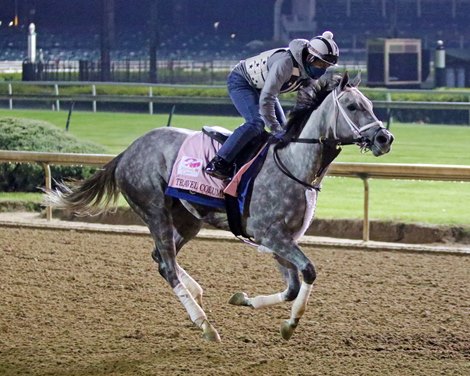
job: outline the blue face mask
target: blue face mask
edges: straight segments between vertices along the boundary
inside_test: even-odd
[[[322,68],[318,68],[308,64],[305,68],[307,73],[309,77],[313,79],[317,79],[321,77],[326,71],[326,69]]]

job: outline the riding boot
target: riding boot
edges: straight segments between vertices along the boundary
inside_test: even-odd
[[[233,169],[233,165],[222,158],[220,156],[216,155],[208,164],[204,169],[207,174],[213,177],[218,179],[225,180],[232,177]]]

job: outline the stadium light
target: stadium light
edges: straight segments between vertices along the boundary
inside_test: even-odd
[[[13,22],[13,26],[17,27],[19,25],[18,8],[18,2],[19,1],[15,0],[15,14]]]

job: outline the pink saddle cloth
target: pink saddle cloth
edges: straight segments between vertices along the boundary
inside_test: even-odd
[[[172,169],[167,188],[165,193],[170,196],[205,205],[215,207],[225,207],[225,193],[237,198],[237,188],[241,180],[242,175],[248,168],[256,157],[242,167],[228,184],[222,180],[214,178],[205,173],[204,169],[210,160],[214,157],[221,146],[219,142],[202,132],[197,132],[186,139],[181,146],[177,157]],[[219,127],[220,130],[227,132],[227,130]]]
[[[202,132],[198,132],[193,135],[189,136],[183,143],[180,149],[176,160],[173,166],[168,186],[174,188],[186,190],[211,197],[223,199],[224,195],[223,191],[226,185],[222,180],[216,179],[205,173],[204,169],[208,162],[214,157],[222,145]]]

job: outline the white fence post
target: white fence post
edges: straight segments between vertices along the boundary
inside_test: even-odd
[[[151,98],[149,102],[149,114],[152,115],[153,115],[153,89],[150,85],[149,90],[149,97]]]
[[[54,87],[55,94],[58,98],[59,96],[59,89],[58,84],[55,84]],[[56,111],[60,111],[60,100],[58,99],[56,99]]]
[[[97,110],[96,100],[93,100],[92,103],[92,110],[95,114]],[[92,96],[95,97],[96,97],[96,85],[92,85]]]
[[[45,177],[45,187],[48,192],[52,189],[52,178],[50,166],[48,163],[42,163],[43,169],[44,167]],[[52,207],[47,205],[46,210],[46,217],[48,221],[52,220]]]
[[[10,97],[9,102],[9,109],[12,110],[13,110],[13,100],[12,96],[13,94],[12,85],[10,82],[8,85],[8,93]]]
[[[359,177],[363,180],[364,188],[364,203],[363,224],[363,235],[362,240],[367,243],[370,239],[370,230],[369,209],[369,186],[368,179],[367,175],[363,175]]]
[[[470,109],[468,112],[468,125],[470,125]],[[470,94],[468,97],[468,102],[470,102]]]
[[[390,127],[392,125],[393,121],[392,109],[390,108],[387,109],[388,122],[387,127]],[[391,94],[392,93],[388,92],[386,94],[386,101],[388,102],[392,102]]]

